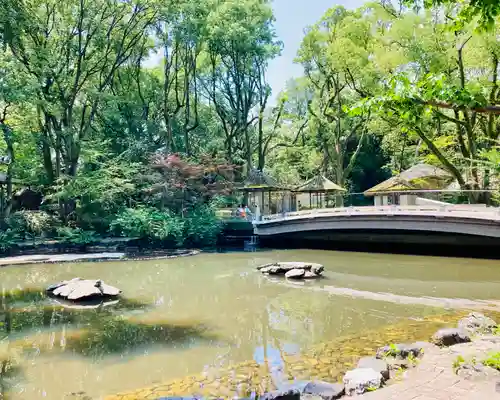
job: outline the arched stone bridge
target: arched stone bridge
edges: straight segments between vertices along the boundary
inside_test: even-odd
[[[477,238],[482,237],[500,239],[500,208],[475,205],[457,205],[433,206],[374,206],[337,208],[310,210],[265,216],[262,220],[253,222],[254,228],[254,234],[262,238],[300,233],[329,232],[347,233],[351,231],[369,231],[375,234],[377,231],[381,231],[417,232],[424,234],[428,232],[443,234],[471,235]]]

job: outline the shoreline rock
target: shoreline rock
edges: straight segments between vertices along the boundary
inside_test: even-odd
[[[94,252],[84,253],[65,253],[47,254],[27,255],[7,257],[0,258],[0,268],[16,265],[51,264],[57,263],[78,262],[99,262],[118,261],[153,260],[170,259],[174,258],[192,256],[200,254],[201,250],[177,250],[172,252],[167,252],[164,254],[153,253],[150,255],[145,255],[141,253],[109,252],[93,253]]]

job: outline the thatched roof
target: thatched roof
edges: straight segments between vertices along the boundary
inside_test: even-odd
[[[346,191],[345,189],[323,176],[323,175],[319,174],[308,181],[294,190],[296,192],[309,192],[313,193],[314,192],[319,193],[323,192]]]
[[[383,182],[364,192],[365,195],[370,196],[377,194],[382,194],[398,192],[408,192],[420,190],[445,190],[454,180],[451,174],[437,167],[425,164],[418,164],[401,173],[398,175],[394,176]]]
[[[247,178],[245,181],[243,186],[238,188],[239,190],[244,191],[280,191],[289,190],[289,189],[278,183],[275,179],[264,172],[260,170],[253,169],[249,173]]]

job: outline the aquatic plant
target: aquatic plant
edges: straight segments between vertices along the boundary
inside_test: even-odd
[[[67,348],[76,351],[85,356],[102,357],[109,354],[118,353],[125,353],[141,346],[150,344],[173,345],[189,341],[198,340],[211,340],[216,338],[208,334],[206,327],[200,324],[187,324],[183,325],[171,323],[161,322],[149,324],[134,321],[121,317],[103,319],[94,324],[88,329],[72,334],[67,337]]]

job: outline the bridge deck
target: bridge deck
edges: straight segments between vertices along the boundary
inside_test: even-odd
[[[455,234],[464,234],[477,236],[500,237],[500,208],[471,205],[428,205],[424,206],[375,206],[353,207],[307,210],[266,216],[261,220],[253,222],[255,235],[275,235],[307,231],[383,230],[404,231],[428,231]]]
[[[310,219],[327,217],[356,216],[393,216],[398,215],[405,216],[423,216],[469,218],[496,221],[500,221],[500,208],[492,207],[486,207],[478,205],[448,205],[446,206],[366,206],[337,208],[317,209],[292,212],[264,216],[262,220],[253,222],[254,225],[263,225],[280,221],[285,221],[303,219]]]

